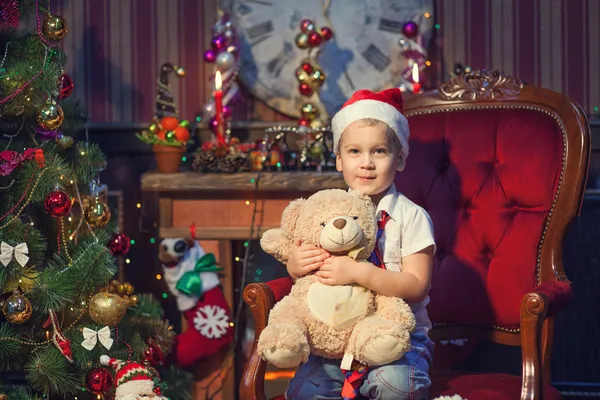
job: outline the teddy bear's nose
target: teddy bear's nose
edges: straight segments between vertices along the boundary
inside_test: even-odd
[[[342,229],[344,228],[346,224],[346,220],[342,218],[337,218],[333,223],[334,227],[341,230]]]

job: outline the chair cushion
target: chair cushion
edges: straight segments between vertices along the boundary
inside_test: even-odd
[[[445,373],[434,373],[432,376],[433,385],[430,391],[429,398],[434,399],[443,395],[447,396],[458,395],[465,399],[472,400],[513,400],[521,398],[521,377],[505,374],[498,373],[480,374],[464,374],[443,372]],[[545,386],[545,400],[559,400],[563,398],[558,391],[558,390],[549,385]]]
[[[396,184],[401,192],[428,211],[433,221],[437,248],[428,311],[433,323],[478,324],[511,328],[519,328],[520,304],[523,296],[537,286],[537,263],[538,249],[546,221],[552,208],[563,165],[563,137],[559,126],[551,116],[539,111],[522,108],[496,108],[433,113],[409,116],[411,150],[405,171],[397,175]]]

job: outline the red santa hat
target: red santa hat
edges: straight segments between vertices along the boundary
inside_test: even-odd
[[[378,92],[374,92],[367,90],[360,90],[356,92],[352,96],[335,115],[332,120],[332,127],[334,143],[334,152],[337,153],[340,139],[345,129],[351,124],[356,121],[364,119],[374,119],[385,123],[394,131],[402,147],[402,151],[401,160],[397,170],[403,170],[409,151],[408,139],[410,134],[407,120],[403,113],[403,98],[401,90],[397,88],[392,88]]]
[[[148,398],[162,399],[160,392],[156,386],[155,388],[154,376],[150,370],[140,363],[123,361],[104,355],[100,356],[100,363],[111,368],[115,371],[115,384],[116,390],[115,395],[115,399],[126,399],[137,396]]]

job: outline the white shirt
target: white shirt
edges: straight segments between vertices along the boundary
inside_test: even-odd
[[[433,225],[431,218],[425,210],[397,191],[393,183],[390,188],[377,207],[377,220],[381,220],[381,212],[386,210],[390,217],[378,242],[386,269],[392,271],[402,271],[402,258],[418,252],[430,246],[434,246],[434,254],[436,249],[435,244]],[[431,324],[426,307],[431,299],[427,296],[422,302],[410,304],[416,319],[416,326],[415,333],[427,333],[431,328]]]

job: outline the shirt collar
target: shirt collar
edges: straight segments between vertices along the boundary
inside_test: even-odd
[[[392,183],[386,194],[380,201],[377,207],[377,218],[380,218],[382,210],[383,211],[387,212],[388,215],[393,216],[394,209],[396,204],[397,204],[397,200],[399,196],[399,192],[398,192],[394,183]]]
[[[400,194],[399,194],[394,183],[392,183],[385,196],[382,198],[377,207],[376,214],[377,219],[380,219],[382,211],[386,211],[392,218],[395,205],[397,204],[397,200]],[[348,192],[352,191],[352,189],[348,187]]]

